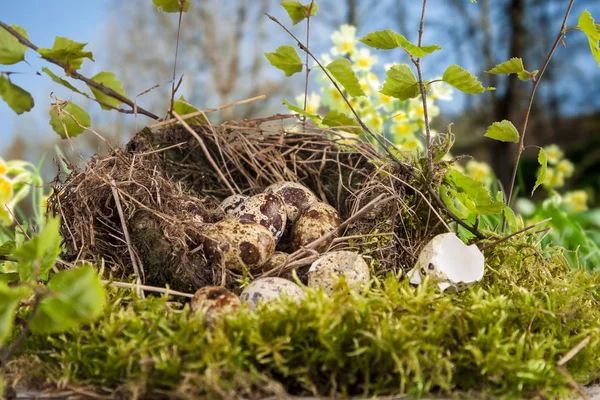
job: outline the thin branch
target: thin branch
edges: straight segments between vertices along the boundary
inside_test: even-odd
[[[37,312],[39,304],[43,297],[43,295],[39,290],[35,295],[34,302],[31,309],[31,312],[28,318],[25,322],[22,330],[16,340],[12,343],[10,347],[4,349],[2,356],[2,367],[4,372],[6,372],[7,363],[14,353],[22,343],[26,337],[30,330],[30,324]]]
[[[70,70],[68,64],[51,58],[42,56],[43,59],[60,67],[64,70],[69,72],[69,77],[82,81],[88,85],[108,96],[112,97],[131,107],[133,109],[137,109],[137,113],[145,115],[158,121],[159,117],[152,113],[134,104],[131,100],[115,91],[114,90],[96,82],[82,75],[76,71]],[[0,21],[0,27],[2,27],[12,35],[22,44],[37,52],[39,48],[22,35],[4,22]],[[120,108],[115,110],[122,112]]]
[[[172,290],[168,288],[157,287],[139,284],[135,284],[131,283],[115,281],[109,281],[103,280],[101,284],[108,285],[118,288],[123,288],[141,290],[152,292],[184,297],[189,298],[193,298],[194,296],[193,294]]]
[[[517,172],[521,156],[525,148],[524,144],[525,136],[536,90],[539,84],[558,45],[561,41],[566,31],[566,27],[567,21],[574,3],[574,0],[570,0],[560,30],[553,44],[537,77],[532,78],[533,83],[529,100],[520,137],[518,150],[513,170],[507,203],[509,206],[511,203],[515,185]],[[505,216],[503,222],[503,230],[505,229],[507,221]]]
[[[305,66],[306,70],[305,81],[304,106],[304,111],[306,111],[307,106],[308,90],[309,76],[310,72],[309,61],[309,54],[307,50],[305,57]],[[309,46],[310,30],[310,19],[312,8],[314,4],[314,0],[312,0],[310,5],[306,13],[307,19],[306,42],[306,49],[308,50]],[[303,129],[306,130],[306,116],[303,119]]]
[[[483,251],[493,247],[517,235],[527,231],[552,220],[552,218],[548,218],[543,220],[517,231],[500,239],[484,246],[479,249]]]
[[[172,112],[174,107],[174,101],[176,89],[175,85],[176,73],[178,53],[178,49],[180,40],[180,36],[182,21],[183,9],[185,2],[180,0],[179,9],[180,7],[179,14],[178,24],[177,37],[174,64],[172,80],[172,89],[170,105],[170,112]],[[177,87],[178,89],[179,85],[178,83]]]

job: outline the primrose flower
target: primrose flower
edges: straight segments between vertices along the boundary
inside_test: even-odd
[[[545,181],[542,185],[547,189],[553,189],[558,188],[564,186],[564,175],[558,172],[553,168],[548,168],[546,172],[546,177]]]
[[[334,55],[342,55],[351,54],[355,51],[356,47],[357,40],[356,35],[356,28],[351,25],[344,24],[340,28],[340,30],[332,33],[331,39],[335,46],[332,48],[331,53]]]
[[[465,168],[468,176],[476,180],[486,184],[491,183],[492,177],[492,171],[490,167],[487,163],[482,162],[478,162],[474,160],[469,160],[466,164]]]
[[[12,198],[13,192],[13,182],[7,177],[3,175],[0,175],[0,203],[7,202]]]
[[[408,100],[408,117],[411,119],[424,119],[424,109],[422,101],[420,96],[413,99]],[[427,103],[428,117],[430,120],[439,115],[440,111],[438,107],[434,104],[434,100],[430,98],[427,98],[426,103]]]
[[[394,106],[395,102],[396,99],[390,96],[389,96],[379,93],[378,97],[377,95],[377,100],[378,108],[382,108],[386,111],[389,112],[393,111]]]
[[[375,111],[374,111],[367,114],[364,119],[365,124],[375,131],[382,131],[383,127],[383,121],[380,115]]]
[[[566,193],[563,197],[563,203],[567,210],[575,212],[579,212],[587,210],[588,206],[587,207],[588,196],[586,192],[582,190],[576,190],[578,191],[573,191]]]
[[[321,104],[321,98],[318,94],[314,93],[310,93],[307,98],[306,108],[306,112],[310,114],[317,114],[319,108]],[[304,105],[304,97],[305,99],[304,93],[295,97],[295,99],[297,104],[301,109]]]
[[[321,100],[322,104],[332,110],[337,110],[343,108],[345,104],[345,102],[341,94],[336,88],[332,86],[322,87],[321,90],[323,96]]]
[[[395,141],[409,138],[414,137],[414,133],[418,131],[419,128],[417,124],[414,123],[407,120],[408,121],[394,123],[389,129],[389,130],[393,137]]]
[[[551,165],[555,165],[563,158],[564,154],[560,147],[554,144],[542,148],[546,151],[548,163]]]
[[[418,140],[414,137],[408,139],[401,143],[401,148],[408,151],[413,152],[423,150],[423,144]]]
[[[369,71],[372,67],[378,60],[377,56],[372,55],[368,48],[362,48],[355,52],[351,55],[351,59],[354,63],[353,67],[359,71]]]
[[[562,159],[556,166],[556,170],[566,178],[570,178],[573,175],[574,171],[574,166],[569,160],[565,159]]]
[[[453,88],[449,85],[444,82],[435,82],[431,84],[431,87],[433,92],[430,97],[436,99],[448,101],[453,99]],[[441,77],[433,79],[436,80],[441,80]]]
[[[0,176],[6,175],[8,171],[8,167],[4,160],[0,157]]]

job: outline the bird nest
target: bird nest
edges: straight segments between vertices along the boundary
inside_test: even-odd
[[[260,193],[266,186],[283,181],[299,182],[312,190],[320,199],[336,208],[343,222],[328,250],[351,250],[359,252],[368,261],[376,276],[391,272],[399,276],[414,264],[419,251],[429,239],[444,229],[443,212],[431,204],[417,166],[407,157],[404,162],[393,161],[370,142],[348,138],[346,134],[332,130],[305,129],[298,121],[276,116],[265,119],[215,125],[206,124],[189,125],[168,121],[143,129],[123,148],[114,148],[108,156],[96,156],[82,168],[73,167],[70,173],[58,180],[48,208],[62,219],[61,232],[64,242],[62,259],[71,263],[89,261],[106,266],[105,271],[116,279],[130,279],[134,274],[147,285],[168,287],[188,292],[207,285],[221,285],[238,291],[241,280],[266,275],[285,275],[295,271],[300,280],[306,280],[306,269],[319,255],[310,245],[292,253],[286,262],[269,271],[234,272],[221,265],[211,265],[198,249],[203,227],[226,218],[218,203],[235,192],[250,195]]]

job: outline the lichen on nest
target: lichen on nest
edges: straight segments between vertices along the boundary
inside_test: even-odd
[[[20,357],[9,367],[13,377],[19,375],[33,383],[59,382],[62,389],[90,390],[100,394],[125,397],[220,398],[258,398],[269,395],[282,397],[289,394],[331,396],[424,395],[456,396],[467,392],[472,398],[568,398],[573,390],[557,366],[557,361],[587,337],[588,343],[565,365],[576,381],[585,384],[600,380],[600,331],[600,274],[591,275],[580,269],[572,269],[558,249],[541,249],[534,236],[521,235],[486,251],[488,265],[484,280],[459,294],[441,294],[427,281],[417,288],[391,274],[385,280],[375,280],[370,290],[362,295],[349,291],[341,281],[332,297],[310,290],[302,302],[287,301],[265,304],[252,313],[244,308],[209,327],[202,317],[190,317],[187,308],[163,298],[136,299],[130,291],[112,290],[110,305],[103,318],[87,327],[45,338],[33,337],[26,342]]]

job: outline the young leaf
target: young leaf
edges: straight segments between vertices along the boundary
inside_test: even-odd
[[[84,57],[94,61],[92,52],[86,51],[83,50],[87,43],[82,43],[76,42],[65,37],[60,37],[56,36],[52,49],[43,48],[39,48],[38,52],[41,56],[60,61],[67,64],[70,70],[77,70],[81,67]]]
[[[505,217],[506,217],[508,224],[509,227],[512,232],[516,232],[519,228],[519,225],[518,220],[514,212],[510,207],[506,206],[503,211]]]
[[[509,120],[504,120],[499,122],[494,122],[487,130],[484,136],[492,139],[504,142],[510,142],[519,143],[519,134],[515,126]]]
[[[317,115],[306,112],[303,108],[294,105],[289,102],[285,99],[284,98],[283,102],[288,108],[288,109],[297,113],[307,118],[309,118],[313,120],[317,123],[321,123],[321,117]]]
[[[0,344],[2,344],[11,333],[15,317],[16,312],[21,300],[28,296],[30,292],[29,288],[25,287],[9,287],[6,282],[0,280]]]
[[[424,46],[420,47],[412,43],[402,35],[394,32],[388,29],[389,30],[378,31],[372,32],[363,37],[360,41],[369,46],[378,49],[388,50],[401,47],[408,53],[413,56],[420,58],[441,49],[441,47],[437,45]]]
[[[600,37],[600,28],[596,25],[594,20],[591,14],[585,9],[580,16],[578,22],[578,26],[581,31],[585,34],[588,40],[591,52],[594,58],[597,62],[600,68],[600,49],[599,45]]]
[[[345,58],[338,58],[326,66],[327,69],[333,76],[346,90],[350,96],[366,96],[360,85],[357,77],[355,73],[352,69],[350,61]]]
[[[60,239],[59,229],[60,223],[58,218],[53,218],[48,220],[43,229],[38,234],[18,248],[13,254],[18,263],[18,270],[21,281],[25,282],[33,279],[35,274],[39,277],[44,277],[51,268],[55,265],[56,259],[60,252]]]
[[[385,82],[381,91],[382,94],[396,98],[401,100],[405,100],[416,97],[420,94],[420,89],[418,83],[414,74],[408,65],[404,64],[399,65],[393,65],[387,72],[387,77]]]
[[[362,133],[357,122],[353,119],[344,114],[337,111],[331,111],[326,114],[321,123],[324,125],[331,127],[342,127],[345,129],[352,131],[356,133]]]
[[[57,83],[71,90],[72,91],[82,95],[89,98],[87,94],[80,91],[70,83],[67,81],[61,78],[52,72],[49,68],[43,66],[42,71],[45,73],[56,83]]]
[[[456,195],[457,194],[455,190],[450,189],[445,185],[441,183],[439,195],[441,199],[449,210],[454,214],[459,217],[463,219],[468,218],[469,214],[467,209],[461,204],[464,207],[456,207],[455,201],[457,200]]]
[[[101,315],[106,303],[106,293],[97,273],[92,266],[88,265],[79,268],[63,271],[52,276],[47,286],[53,293],[41,300],[37,312],[31,321],[31,330],[35,333],[49,333],[63,331],[94,320]]]
[[[127,97],[123,89],[122,84],[116,77],[115,73],[102,71],[97,74],[91,78],[93,81],[113,90],[124,97]],[[89,87],[96,99],[96,100],[109,106],[116,107],[122,103],[120,100],[114,98],[91,86]],[[103,110],[110,110],[111,108],[101,104],[100,105]]]
[[[71,102],[70,102],[65,106],[61,105],[55,106],[61,109],[60,114],[54,107],[50,109],[50,124],[55,132],[65,139],[68,137],[74,137],[80,134],[86,130],[82,127],[89,127],[92,122],[88,113],[80,107]],[[67,115],[68,113],[72,115]]]
[[[443,74],[442,80],[457,89],[468,94],[476,94],[485,92],[487,90],[496,90],[492,87],[484,88],[479,80],[468,71],[457,65],[450,65]]]
[[[4,29],[0,29],[0,64],[9,65],[24,61],[24,57],[27,47],[19,42],[14,36]],[[25,29],[17,25],[13,24],[11,27],[27,39],[28,35]]]
[[[194,113],[198,111],[198,109],[187,102],[187,101],[182,94],[179,99],[174,102],[173,108],[176,113],[181,116],[188,114]],[[198,116],[191,118],[186,119],[186,122],[190,123],[204,123],[208,122],[204,115],[198,115]]]
[[[522,59],[514,57],[503,63],[497,65],[493,68],[487,72],[491,74],[508,74],[517,73],[525,71]]]
[[[169,13],[176,13],[180,12],[180,10],[184,12],[188,12],[190,8],[191,4],[191,0],[152,0],[156,8],[161,11]]]
[[[299,55],[294,47],[290,45],[284,45],[277,48],[275,52],[268,52],[264,53],[266,57],[272,65],[284,72],[286,76],[290,76],[297,72],[301,72],[303,68],[303,65]]]
[[[476,213],[483,215],[489,215],[501,213],[505,205],[502,201],[494,201],[491,197],[489,192],[486,188],[483,183],[461,173],[457,170],[451,168],[445,179],[450,183],[450,187],[455,188],[457,192],[456,196],[467,208]]]
[[[532,191],[532,195],[539,186],[544,183],[546,179],[547,169],[547,162],[548,160],[546,151],[542,148],[541,148],[538,155],[538,161],[541,167],[538,173],[536,181],[534,187]]]
[[[14,84],[4,76],[0,75],[0,96],[16,114],[21,114],[31,110],[34,106],[34,100],[30,93],[18,86]]]
[[[310,16],[315,16],[319,7],[315,1],[307,3],[306,5],[301,4],[299,0],[283,0],[280,5],[286,10],[292,21],[293,25],[297,24],[303,20],[308,16],[310,9]]]

